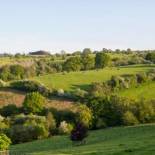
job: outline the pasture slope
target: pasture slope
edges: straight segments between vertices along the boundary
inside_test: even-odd
[[[149,100],[154,100],[155,98],[155,82],[149,82],[144,84],[143,84],[137,87],[135,87],[124,90],[118,92],[118,95],[124,97],[128,97],[134,99],[143,99],[141,98]]]
[[[133,65],[132,66],[120,67],[116,68],[116,67],[107,68],[98,70],[82,71],[77,72],[63,73],[50,74],[36,77],[35,77],[31,79],[36,80],[44,84],[50,88],[60,89],[69,90],[73,90],[77,88],[86,89],[87,89],[89,85],[93,82],[102,82],[107,80],[111,78],[112,75],[132,74],[133,74],[150,70],[148,69],[153,69],[155,66],[155,65]]]
[[[11,146],[11,150],[13,151],[17,150],[22,152],[26,152],[35,155],[155,155],[155,124],[151,124],[147,125],[143,125],[131,127],[118,127],[100,130],[90,132],[88,137],[86,140],[86,144],[78,146],[74,146],[69,139],[69,137],[65,136],[57,136],[44,140],[40,140],[28,143],[20,144]]]

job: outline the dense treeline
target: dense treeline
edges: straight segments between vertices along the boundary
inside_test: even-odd
[[[44,74],[60,72],[63,72],[68,71],[66,72],[75,71],[97,69],[103,68],[107,66],[122,66],[126,65],[139,64],[154,63],[155,61],[155,54],[154,52],[150,53],[141,53],[137,52],[135,53],[129,50],[123,52],[119,51],[115,51],[118,53],[123,54],[123,56],[119,58],[120,57],[110,57],[108,54],[114,52],[104,49],[99,52],[93,52],[89,49],[84,49],[83,52],[76,52],[72,54],[67,54],[63,53],[58,55],[57,53],[54,57],[51,55],[39,58],[40,59],[34,58],[31,65],[30,66],[18,64],[11,65],[5,65],[0,68],[0,79],[6,81],[23,79],[27,78]],[[21,56],[18,54],[14,56],[17,57],[28,57],[26,56]]]

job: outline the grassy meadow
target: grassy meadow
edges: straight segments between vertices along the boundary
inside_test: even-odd
[[[150,100],[155,99],[155,82],[149,82],[144,84],[143,84],[137,87],[135,87],[124,90],[118,92],[118,95],[125,97],[127,97],[135,99],[140,99],[142,98]]]
[[[11,146],[11,151],[14,152],[17,150],[22,153],[26,152],[35,155],[80,155],[78,154],[85,155],[154,155],[155,153],[155,124],[151,124],[149,125],[145,125],[130,127],[119,127],[99,130],[90,132],[88,137],[86,140],[86,144],[78,146],[74,146],[69,139],[68,136],[55,136],[51,138],[43,140],[40,140],[28,143],[20,144]]]
[[[107,68],[99,70],[82,71],[78,72],[62,73],[51,74],[35,77],[31,79],[36,80],[44,84],[50,88],[62,89],[67,90],[72,90],[76,88],[87,89],[89,85],[93,82],[102,82],[111,78],[112,75],[131,74],[135,74],[135,73],[148,71],[148,70],[153,68],[155,66],[151,65],[152,66],[144,65],[136,65],[131,66],[121,67],[116,68],[116,67]]]

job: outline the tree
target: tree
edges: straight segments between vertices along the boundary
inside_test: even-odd
[[[11,140],[4,134],[0,134],[0,151],[3,151],[8,149],[11,143]]]
[[[85,48],[82,53],[85,54],[91,54],[93,52],[89,49],[91,48]]]
[[[105,67],[109,64],[110,60],[110,56],[109,56],[106,54],[102,52],[100,52],[96,54],[95,61],[95,67],[97,68],[101,68]]]
[[[81,56],[83,67],[84,71],[85,70],[93,69],[94,68],[95,62],[94,57],[90,56],[87,52],[83,52]]]
[[[82,67],[81,58],[77,56],[76,57],[72,57],[66,60],[66,62],[64,64],[64,70],[69,71],[77,71],[81,70]]]
[[[153,53],[148,53],[146,56],[146,60],[149,60],[153,62],[154,64],[155,62],[155,52],[151,52]]]
[[[36,92],[31,92],[33,93],[29,93],[27,94],[23,103],[24,110],[29,113],[37,113],[42,111],[45,103],[45,99],[40,93]]]

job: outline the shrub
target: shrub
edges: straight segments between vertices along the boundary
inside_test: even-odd
[[[48,137],[49,134],[48,130],[48,126],[47,122],[46,117],[42,116],[32,115],[25,115],[21,114],[23,115],[18,115],[11,118],[12,125],[9,131],[9,134],[14,144],[15,143],[19,143],[31,141],[36,139],[40,139]]]
[[[18,107],[14,104],[11,104],[7,105],[1,108],[0,111],[1,115],[5,117],[18,114],[20,112],[19,108],[16,108]]]
[[[124,113],[123,116],[123,121],[124,125],[135,125],[139,123],[136,117],[135,115],[134,117],[134,114],[132,112],[128,111]]]
[[[152,102],[144,100],[139,101],[136,105],[136,108],[137,112],[136,110],[136,115],[138,119],[141,123],[150,123],[155,122],[155,109],[152,103]]]
[[[151,52],[153,53],[148,53],[146,56],[146,60],[149,60],[153,62],[154,64],[155,62],[155,52]]]
[[[47,125],[49,131],[51,135],[55,133],[56,131],[55,132],[56,128],[56,121],[52,113],[50,112],[48,112],[46,117]]]
[[[28,142],[30,141],[44,138],[48,136],[48,131],[43,124],[31,124],[29,125],[15,125],[11,127],[10,132],[11,133],[9,133],[13,143],[15,144],[24,142]]]
[[[75,57],[71,57],[65,61],[64,66],[64,70],[69,72],[72,71],[77,71],[81,70],[82,67],[81,58],[77,56]]]
[[[86,127],[90,127],[92,122],[92,113],[90,109],[85,105],[79,105],[78,109],[76,113],[76,122],[80,122],[86,126]]]
[[[59,134],[70,134],[73,128],[73,126],[69,123],[65,122],[67,121],[62,121],[59,126],[59,130],[58,128],[59,132]]]
[[[144,73],[140,73],[136,75],[137,77],[137,83],[141,83],[139,84],[146,82],[147,80],[147,75]]]
[[[11,87],[18,90],[29,92],[34,92],[36,91],[42,94],[43,95],[48,97],[51,93],[52,93],[50,89],[47,88],[43,85],[38,82],[29,80],[22,80],[18,81],[15,81],[10,84]]]
[[[86,126],[81,123],[78,123],[71,132],[70,139],[73,141],[83,141],[88,135],[88,130]]]
[[[52,108],[51,107],[50,111],[53,115],[56,120],[57,127],[62,121],[66,120],[64,121],[68,121],[66,122],[73,124],[76,122],[76,116],[75,112],[74,112],[70,110],[65,109],[67,110],[59,110]]]
[[[42,111],[45,103],[46,101],[45,99],[40,93],[36,92],[31,92],[33,93],[29,93],[27,94],[23,103],[23,107],[25,111],[25,112],[30,113],[38,113]]]
[[[4,83],[4,81],[0,79],[0,87],[5,87],[7,85],[5,81]]]
[[[23,66],[19,65],[12,65],[10,66],[8,65],[1,67],[0,72],[0,78],[5,81],[11,80],[15,80],[22,79],[24,77],[25,73],[25,68]]]
[[[11,140],[4,134],[0,134],[0,151],[3,151],[8,149],[11,143]]]

